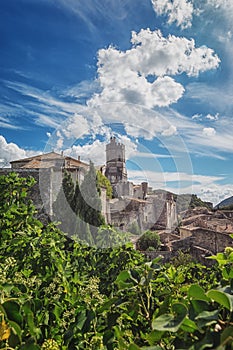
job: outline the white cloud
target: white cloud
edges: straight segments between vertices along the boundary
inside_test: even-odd
[[[211,127],[206,127],[208,128],[203,128],[203,131],[202,132],[204,136],[210,137],[215,136],[216,132],[216,131],[215,129]]]
[[[79,83],[74,85],[73,85],[62,91],[62,96],[67,96],[72,97],[78,99],[76,100],[90,98],[92,94],[99,90],[99,85],[97,80],[92,81],[88,80],[84,80]]]
[[[142,170],[129,170],[128,173],[130,180],[136,183],[141,183],[142,181],[146,181],[155,189],[165,189],[174,193],[178,194],[189,193],[193,193],[198,195],[202,200],[211,202],[215,205],[225,198],[232,196],[233,190],[233,184],[227,184],[223,185],[218,183],[218,181],[224,179],[224,176],[208,176],[196,174],[191,174],[183,172],[157,172]]]
[[[177,134],[177,130],[176,126],[172,125],[167,129],[162,132],[163,137],[164,136],[171,136]]]
[[[192,2],[185,0],[151,0],[153,7],[155,11],[158,15],[162,15],[164,14],[168,16],[168,23],[171,24],[175,22],[176,22],[177,26],[179,26],[183,29],[191,26],[192,24],[192,19],[194,10]]]
[[[207,104],[211,107],[217,109],[222,113],[230,109],[228,108],[233,108],[233,88],[232,84],[220,84],[220,86],[214,86],[199,82],[195,82],[187,85],[186,88],[186,92],[185,97],[197,100]]]
[[[219,113],[217,113],[214,115],[208,114],[204,117],[207,119],[212,120],[210,121],[214,121],[218,120],[219,116]]]
[[[202,114],[195,114],[192,116],[192,120],[200,120],[202,118]]]
[[[9,167],[10,166],[9,162],[15,160],[27,157],[28,156],[36,155],[35,154],[36,152],[31,151],[27,151],[19,147],[17,144],[13,143],[8,143],[5,138],[1,135],[0,136],[0,156],[1,162],[0,166],[5,166]]]
[[[81,160],[85,162],[89,162],[91,160],[94,164],[98,165],[105,164],[105,151],[106,143],[108,142],[101,142],[100,140],[96,140],[91,144],[86,144],[82,146],[80,145],[74,145],[70,148],[65,150],[64,153],[71,156],[75,158],[79,158],[77,157],[80,156]]]
[[[73,157],[78,158],[79,155],[83,161],[88,162],[91,160],[94,164],[99,165],[105,164],[106,162],[106,144],[109,143],[109,138],[104,141],[96,140],[92,143],[90,144],[86,144],[82,146],[80,145],[74,145],[68,149],[65,150],[64,153]],[[125,145],[126,149],[126,160],[137,152],[137,145],[133,142],[125,135],[116,134],[116,135],[118,142],[122,143]]]
[[[132,48],[125,51],[121,51],[111,46],[109,48],[99,50],[98,55],[98,80],[102,89],[101,93],[95,95],[87,104],[91,107],[110,102],[117,102],[136,103],[144,106],[148,108],[153,108],[157,106],[167,106],[178,101],[182,96],[184,91],[184,87],[170,76],[185,73],[189,76],[196,76],[201,72],[217,68],[220,61],[218,57],[213,50],[203,46],[196,49],[194,39],[189,40],[183,37],[177,37],[170,34],[167,38],[163,37],[160,31],[152,31],[148,29],[143,29],[138,33],[132,31]]]

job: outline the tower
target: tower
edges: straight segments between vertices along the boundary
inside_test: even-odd
[[[127,182],[127,174],[125,162],[125,146],[122,144],[116,142],[116,138],[115,137],[111,137],[110,139],[110,143],[106,145],[106,168],[105,175],[110,181],[113,186],[117,184],[119,182]]]

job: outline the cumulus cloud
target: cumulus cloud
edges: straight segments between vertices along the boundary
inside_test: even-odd
[[[159,30],[153,31],[146,29],[142,29],[139,33],[133,32],[131,41],[132,46],[129,50],[121,51],[111,46],[106,49],[99,50],[98,55],[98,80],[102,89],[101,93],[97,93],[87,102],[90,107],[113,101],[116,102],[137,103],[149,108],[160,107],[167,106],[178,101],[182,96],[184,92],[184,87],[179,83],[175,81],[174,76],[178,74],[185,73],[189,76],[196,76],[200,73],[208,70],[217,68],[220,61],[218,57],[211,48],[203,47],[195,47],[195,41],[180,37],[169,35],[166,39]]]
[[[159,188],[167,190],[177,194],[188,193],[194,193],[198,195],[202,200],[211,202],[215,205],[225,198],[232,196],[233,190],[233,185],[229,184],[225,185],[217,183],[225,178],[223,176],[210,176],[197,174],[193,174],[184,172],[157,172],[142,170],[144,171],[136,170],[129,170],[128,173],[130,180],[136,183],[141,183],[142,181],[146,181],[154,188]]]
[[[83,145],[74,145],[70,148],[64,151],[65,154],[77,158],[78,158],[79,155],[83,161],[87,162],[91,161],[98,165],[105,164],[106,160],[106,144],[109,143],[109,139],[104,141],[96,140],[92,143]],[[130,138],[125,135],[119,135],[118,133],[117,137],[118,141],[124,144],[126,148],[126,160],[137,152],[137,146]]]
[[[216,130],[215,129],[211,127],[206,127],[208,128],[203,128],[203,135],[208,136],[206,137],[211,137],[215,135],[216,134]]]
[[[175,23],[183,29],[191,26],[192,24],[192,19],[194,11],[194,8],[192,2],[185,0],[151,0],[153,7],[155,11],[158,15],[164,15],[164,14],[168,16],[168,23],[171,24],[175,22]]]
[[[218,113],[214,115],[208,114],[206,115],[206,119],[208,119],[212,121],[214,121],[218,120],[219,116],[219,113]]]
[[[177,133],[177,129],[176,126],[172,125],[167,129],[162,132],[163,137],[164,136],[171,136],[176,134]]]
[[[17,160],[17,159],[26,158],[24,157],[35,155],[36,152],[28,151],[25,150],[19,147],[17,144],[13,143],[8,143],[6,139],[1,135],[0,136],[0,167],[9,167],[10,165],[10,161]]]
[[[217,121],[219,118],[219,113],[214,114],[216,115],[209,114],[205,115],[201,114],[195,114],[192,116],[192,120],[197,120],[201,121],[205,120],[212,121]]]

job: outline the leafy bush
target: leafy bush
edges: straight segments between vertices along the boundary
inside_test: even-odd
[[[230,247],[212,257],[217,262],[216,266],[209,268],[189,261],[176,267],[171,264],[161,265],[158,258],[148,263],[143,255],[133,249],[131,244],[126,243],[118,247],[102,248],[97,249],[83,244],[78,240],[71,241],[52,223],[44,227],[34,216],[35,209],[26,196],[28,190],[33,184],[33,180],[20,178],[15,174],[0,177],[0,223],[1,227],[0,248],[0,349],[33,350],[45,349],[64,350],[83,349],[98,350],[127,350],[152,349],[159,350],[182,349],[198,350],[203,349],[230,350],[233,346],[233,251]],[[118,233],[108,227],[100,227],[98,233],[103,241],[111,235],[115,239]]]
[[[141,231],[137,222],[135,220],[131,225],[129,229],[129,233],[130,232],[135,235],[140,235],[141,233]]]
[[[149,247],[153,247],[155,249],[153,250],[158,250],[161,244],[159,234],[154,231],[146,230],[143,234],[137,241],[136,246],[137,244],[137,249],[141,250],[142,251],[146,251]]]

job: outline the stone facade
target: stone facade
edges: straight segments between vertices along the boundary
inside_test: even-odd
[[[103,188],[101,192],[102,213],[107,223],[111,224],[125,230],[129,229],[132,224],[136,223],[142,231],[148,229],[156,230],[161,229],[171,232],[175,227],[177,223],[176,206],[173,196],[165,191],[159,191],[148,194],[148,183],[146,182],[136,185],[128,181],[125,158],[125,145],[118,143],[113,136],[106,148],[106,166],[102,166],[102,170],[110,181],[114,190],[115,199],[109,201],[106,197],[106,192]],[[30,175],[36,178],[37,183],[33,190],[35,193],[33,200],[39,211],[45,211],[49,217],[53,218],[53,204],[61,187],[64,171],[68,171],[70,173],[74,183],[83,181],[84,176],[89,167],[89,165],[76,159],[52,152],[42,155],[18,160],[11,162],[11,167],[8,171],[16,171],[22,176],[26,176]]]
[[[114,188],[117,183],[122,182],[127,182],[127,173],[125,163],[125,146],[122,144],[116,142],[116,138],[115,137],[111,137],[110,142],[106,147],[106,164],[105,175],[109,180]]]
[[[42,221],[53,219],[54,215],[53,210],[53,205],[61,188],[64,174],[64,171],[68,171],[70,174],[74,183],[82,183],[85,175],[89,168],[89,165],[77,159],[58,154],[54,152],[40,155],[11,162],[11,168],[7,169],[0,169],[0,173],[5,175],[13,171],[17,173],[22,177],[32,176],[37,181],[30,191],[30,196],[38,211],[38,218],[42,217],[46,218]],[[106,197],[106,189],[102,187],[101,191],[102,213],[108,223],[110,221],[108,203]]]

